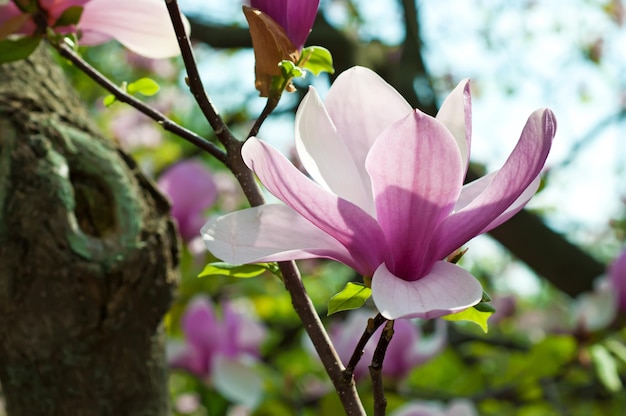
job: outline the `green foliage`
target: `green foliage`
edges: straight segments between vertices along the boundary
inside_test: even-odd
[[[221,262],[208,263],[198,277],[204,277],[218,275],[245,279],[255,277],[260,275],[267,271],[269,271],[277,275],[280,273],[276,264],[274,263],[261,263],[255,264],[233,265]]]
[[[482,302],[478,305],[482,305],[480,309],[476,307],[469,308],[463,311],[445,316],[443,318],[450,321],[466,321],[471,322],[477,325],[486,333],[488,332],[488,320],[495,310],[486,303]]]
[[[317,76],[324,72],[332,74],[334,73],[333,60],[330,51],[325,48],[318,46],[311,46],[303,49],[300,60],[297,64],[314,75]]]
[[[363,283],[348,282],[344,288],[330,299],[328,303],[328,315],[331,315],[337,312],[348,310],[357,309],[363,305],[371,295],[371,288],[366,287]]]
[[[83,7],[77,6],[73,6],[66,9],[56,21],[52,27],[61,27],[65,26],[74,25],[78,23],[82,15]]]
[[[615,393],[622,390],[623,386],[619,374],[616,358],[602,345],[596,344],[591,347],[589,351],[593,362],[595,366],[596,372],[600,380],[608,390]]]
[[[156,94],[160,89],[159,84],[154,80],[150,78],[145,77],[140,79],[127,85],[127,92],[131,94],[139,93],[145,96],[152,96]]]
[[[16,39],[5,39],[0,41],[0,64],[3,63],[11,62],[27,58],[38,46],[42,38],[41,36],[31,36],[27,37],[23,37]]]

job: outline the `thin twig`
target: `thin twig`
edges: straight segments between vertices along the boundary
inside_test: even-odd
[[[268,98],[266,104],[259,117],[258,117],[248,135],[248,138],[257,135],[259,131],[261,126],[266,119],[274,110],[277,106],[280,100],[281,95],[271,94]]]
[[[226,163],[226,156],[225,152],[213,143],[191,131],[179,125],[160,112],[127,93],[112,82],[97,70],[85,61],[74,50],[64,43],[52,46],[56,47],[60,55],[72,62],[74,66],[78,68],[111,94],[119,101],[130,105],[157,122],[162,128],[175,134],[202,149],[224,163]]]
[[[381,314],[377,314],[374,318],[369,319],[365,330],[356,346],[344,372],[344,378],[350,380],[353,376],[355,368],[363,354],[365,346],[374,333],[386,320]]]
[[[387,400],[384,393],[384,389],[382,377],[382,368],[387,348],[393,336],[394,330],[394,321],[392,320],[387,322],[381,335],[380,339],[374,352],[372,362],[369,368],[372,385],[374,404],[374,416],[384,416],[386,412]]]
[[[165,1],[177,38],[184,64],[188,75],[187,80],[189,88],[202,112],[214,131],[216,135],[225,147],[231,146],[236,139],[227,126],[210,100],[205,90],[198,70],[190,40],[186,33],[180,9],[176,0],[165,0]]]

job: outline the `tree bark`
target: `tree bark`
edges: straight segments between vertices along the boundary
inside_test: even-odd
[[[27,60],[0,66],[0,376],[8,414],[13,416],[62,415],[83,416],[121,415],[158,416],[168,414],[167,372],[161,321],[171,302],[177,277],[178,241],[175,228],[169,216],[169,203],[140,172],[134,162],[93,127],[86,112],[45,50],[41,48]]]

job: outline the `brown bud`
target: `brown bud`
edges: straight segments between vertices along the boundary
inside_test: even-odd
[[[283,60],[288,60],[297,63],[300,57],[300,52],[292,43],[289,39],[284,29],[274,21],[271,17],[257,9],[243,5],[243,10],[246,18],[249,24],[255,58],[255,67],[256,77],[255,86],[262,97],[268,97],[270,90],[272,77],[282,75],[278,64]]]

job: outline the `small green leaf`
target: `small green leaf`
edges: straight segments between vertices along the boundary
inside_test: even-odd
[[[487,312],[494,313],[496,310],[490,303],[481,301],[476,305],[473,306],[474,309],[481,312]]]
[[[103,100],[103,104],[107,107],[109,107],[112,105],[116,102],[116,98],[115,96],[110,94],[110,95],[105,96]]]
[[[328,305],[328,316],[340,311],[358,309],[363,305],[371,295],[371,289],[360,283],[348,282],[344,288],[330,299]]]
[[[207,264],[202,272],[197,277],[204,277],[214,275],[220,275],[239,278],[250,278],[258,276],[268,270],[273,272],[272,267],[273,263],[246,264],[242,265],[234,265],[222,262],[216,262]]]
[[[139,93],[145,96],[153,96],[159,91],[160,87],[157,82],[149,78],[141,78],[136,81],[131,83],[127,85],[127,90],[130,94]]]
[[[41,36],[32,36],[28,37],[24,37],[17,39],[5,39],[0,42],[0,63],[4,63],[11,62],[27,58],[37,47],[41,40]]]
[[[81,17],[83,11],[83,7],[79,6],[73,6],[64,10],[60,17],[56,21],[53,25],[53,27],[62,27],[72,25],[74,25],[78,23]]]
[[[309,46],[311,47],[304,48],[301,55],[302,57],[298,64],[316,76],[323,72],[334,73],[333,61],[331,53],[328,49],[318,46]]]
[[[472,322],[481,327],[481,328],[486,334],[488,331],[488,320],[493,312],[478,311],[475,307],[472,307],[460,312],[444,316],[442,318],[451,321],[467,321]]]
[[[615,393],[621,390],[623,386],[620,377],[616,360],[607,350],[604,346],[597,344],[590,347],[590,354],[596,370],[598,377],[604,386],[610,391]]]
[[[609,351],[624,363],[626,364],[626,346],[619,341],[615,339],[608,339],[604,344]]]
[[[279,64],[280,69],[284,79],[298,78],[304,76],[303,70],[297,66],[291,61],[287,60],[282,60]]]

